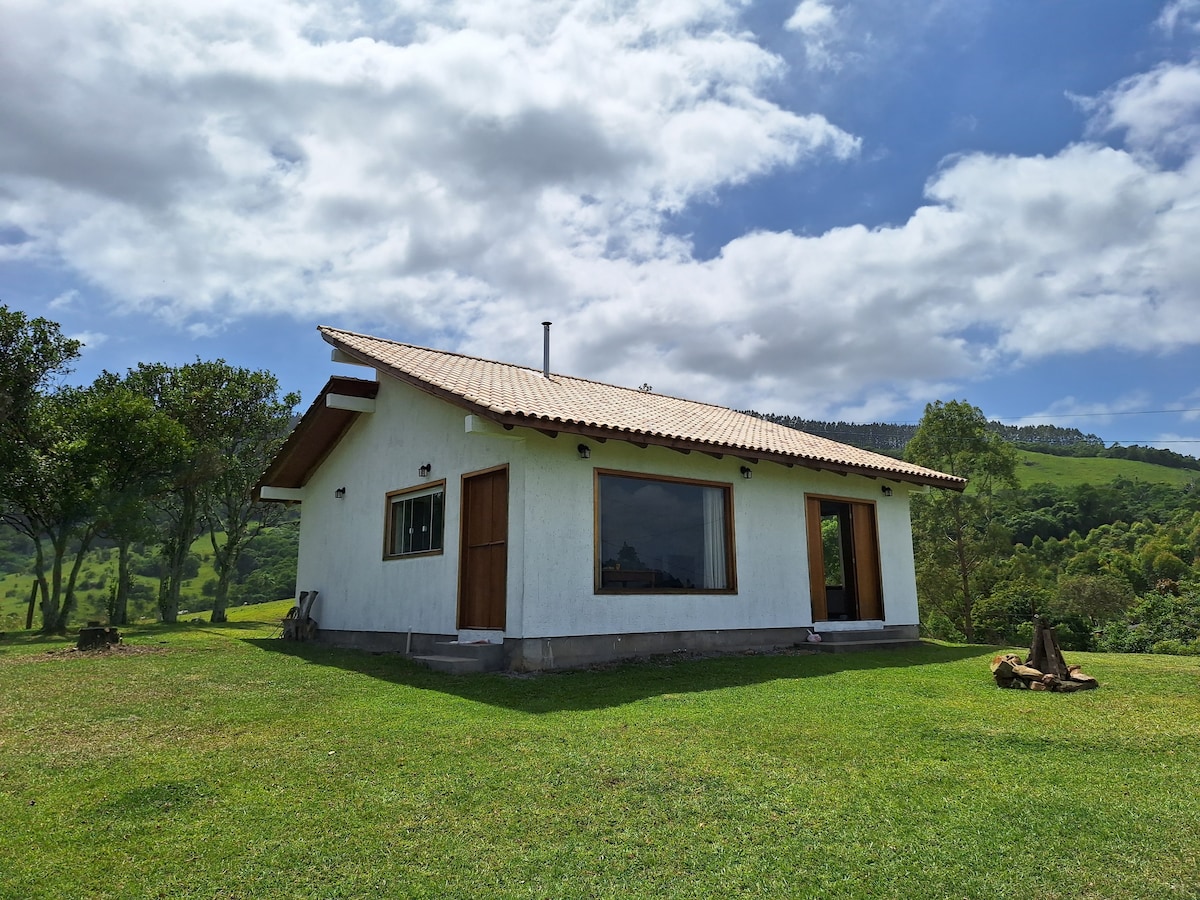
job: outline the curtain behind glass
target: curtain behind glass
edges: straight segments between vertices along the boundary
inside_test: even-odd
[[[727,587],[726,568],[726,531],[724,519],[725,507],[724,492],[714,488],[704,488],[703,493],[704,535],[704,587],[710,589],[723,589]]]

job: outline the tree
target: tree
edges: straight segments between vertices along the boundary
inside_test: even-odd
[[[1087,620],[1093,630],[1106,623],[1118,619],[1126,613],[1134,601],[1134,593],[1128,582],[1110,575],[1082,575],[1062,579],[1058,585],[1058,605],[1062,614],[1078,616]]]
[[[128,374],[128,383],[147,396],[186,430],[191,445],[187,463],[175,478],[163,507],[167,522],[161,538],[165,571],[160,584],[159,609],[163,622],[177,621],[181,585],[191,544],[205,526],[214,548],[218,582],[214,594],[213,621],[223,621],[229,585],[241,552],[275,513],[256,508],[252,496],[253,486],[284,437],[299,395],[289,394],[279,399],[277,379],[269,373],[230,366],[223,360],[197,361],[180,367],[142,364]]]
[[[104,407],[107,427],[93,437],[95,452],[108,461],[104,489],[99,498],[96,532],[116,544],[118,568],[109,608],[109,620],[112,625],[127,625],[129,593],[131,584],[131,547],[133,543],[153,538],[152,501],[166,493],[189,456],[191,445],[185,429],[165,413],[157,409],[149,398],[139,394],[116,376],[105,372],[92,387]]]
[[[0,429],[0,438],[11,440],[22,433],[27,426],[26,417],[36,398],[42,394],[53,379],[70,372],[69,363],[79,356],[81,342],[63,336],[57,323],[39,317],[30,319],[23,314],[0,303]]]
[[[46,577],[45,525],[49,522],[57,526],[74,522],[77,504],[85,498],[54,493],[55,479],[70,479],[74,462],[78,462],[79,446],[65,439],[61,421],[49,408],[57,403],[46,392],[55,379],[70,372],[70,362],[78,356],[81,342],[64,337],[57,324],[42,318],[31,318],[0,304],[0,520],[32,541],[35,553],[36,590],[42,599],[43,628],[55,629],[58,625],[58,605],[61,595],[61,565],[51,567],[58,577],[48,584]],[[51,559],[62,560],[66,545],[60,540],[61,553],[51,552]],[[68,539],[73,524],[66,525]]]
[[[988,430],[988,422],[981,411],[965,401],[939,401],[927,405],[922,419],[904,454],[908,461],[970,480],[965,492],[939,491],[915,498],[913,505],[914,542],[918,565],[918,582],[923,598],[955,623],[970,642],[974,640],[973,608],[981,589],[980,578],[997,552],[1012,543],[997,519],[996,492],[1003,487],[1015,487],[1016,451],[1001,438]]]
[[[82,563],[99,530],[121,510],[132,484],[143,474],[146,460],[155,460],[164,425],[153,407],[142,398],[113,393],[102,385],[85,388],[61,388],[53,394],[35,397],[24,414],[29,429],[2,480],[7,504],[3,520],[32,539],[35,547],[35,573],[41,598],[43,632],[64,632],[76,605],[75,588]]]
[[[237,428],[220,433],[220,465],[203,492],[203,513],[213,551],[217,580],[210,619],[213,623],[225,621],[229,590],[241,554],[265,529],[279,522],[285,510],[281,505],[258,503],[254,496],[255,485],[286,436],[299,395],[292,392],[279,399],[277,379],[266,371],[231,370],[223,392],[227,410],[236,418]]]

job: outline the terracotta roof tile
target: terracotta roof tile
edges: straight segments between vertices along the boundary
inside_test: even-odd
[[[547,380],[540,370],[415,346],[325,326],[318,329],[327,342],[369,365],[469,409],[501,422],[575,433],[602,432],[687,449],[702,449],[818,468],[830,468],[961,490],[965,480],[850,446],[718,406],[554,373]]]

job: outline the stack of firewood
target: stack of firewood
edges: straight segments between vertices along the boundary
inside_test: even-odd
[[[1035,631],[1028,660],[1024,661],[1014,653],[994,657],[990,668],[996,682],[1000,687],[1044,691],[1069,692],[1096,688],[1099,684],[1094,677],[1084,674],[1078,665],[1068,666],[1063,657],[1053,628],[1047,626],[1039,619],[1035,619]]]

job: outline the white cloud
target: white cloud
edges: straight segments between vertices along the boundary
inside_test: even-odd
[[[387,315],[426,330],[463,331],[499,296],[559,296],[571,260],[613,256],[646,260],[687,254],[661,231],[663,216],[771,170],[818,158],[852,156],[858,141],[820,116],[792,113],[765,99],[764,89],[783,72],[783,63],[735,30],[734,8],[719,2],[628,3],[621,15],[588,3],[435,4],[372,20],[358,7],[208,4],[202,8],[128,0],[120,8],[81,1],[63,6],[18,6],[10,25],[24,37],[20,48],[0,62],[0,78],[15,88],[0,95],[0,115],[10,126],[0,153],[2,216],[37,237],[37,252],[75,268],[131,309],[153,310],[173,322],[205,328],[243,312],[286,310],[302,315]]]
[[[1164,7],[1157,21],[1159,27],[1169,33],[1181,30],[1200,31],[1200,0],[1171,0]]]
[[[1124,149],[1082,142],[1049,157],[970,155],[949,159],[928,183],[926,203],[905,222],[884,228],[846,227],[815,235],[754,231],[734,239],[706,261],[666,228],[671,215],[771,171],[854,156],[859,140],[822,117],[784,109],[769,98],[786,65],[740,30],[734,5],[710,0],[626,3],[616,12],[601,3],[404,4],[385,16],[358,6],[214,3],[195,6],[128,0],[100,5],[10,4],[10,27],[24,39],[0,57],[0,116],[0,223],[30,236],[20,252],[71,267],[128,311],[153,312],[192,334],[214,334],[239,315],[278,313],[411,336],[485,356],[540,364],[540,320],[555,321],[555,368],[732,405],[878,418],[999,366],[1111,347],[1156,352],[1199,343],[1200,187],[1192,65],[1165,66],[1120,83],[1093,102],[1094,129],[1125,136]],[[808,0],[792,16],[799,34],[838,24],[832,5]]]
[[[1173,432],[1164,432],[1148,442],[1149,445],[1160,449],[1165,449],[1189,456],[1195,456],[1200,450],[1200,437],[1193,435],[1183,435]]]
[[[1161,156],[1168,154],[1192,154],[1200,144],[1200,61],[1182,65],[1163,64],[1149,72],[1127,78],[1094,100],[1083,101],[1084,107],[1094,113],[1093,131],[1120,131],[1126,135],[1126,143],[1134,150]]]
[[[828,69],[837,67],[838,61],[831,46],[837,36],[837,14],[833,7],[822,0],[802,0],[784,25],[785,29],[799,33],[803,39],[806,65],[813,69]]]
[[[802,0],[785,24],[786,29],[800,32],[807,36],[818,36],[829,32],[834,27],[836,20],[836,13],[832,6],[819,0]]]
[[[1098,425],[1112,424],[1116,415],[1145,411],[1151,400],[1145,391],[1132,391],[1110,401],[1081,401],[1073,396],[1063,397],[1037,412],[1023,417],[1004,421],[1013,425],[1034,425],[1050,423],[1078,428],[1086,433]]]
[[[74,289],[70,289],[56,296],[49,302],[48,306],[51,310],[60,311],[70,309],[79,301],[81,296],[79,291]]]
[[[87,349],[94,349],[99,347],[108,341],[109,335],[101,332],[91,331],[85,331],[69,335],[69,339],[78,341]]]

